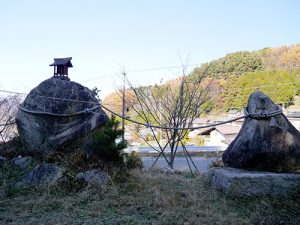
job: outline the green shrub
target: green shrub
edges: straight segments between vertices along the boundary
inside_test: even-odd
[[[135,151],[132,152],[128,154],[129,153],[124,153],[124,159],[125,165],[127,169],[136,169],[134,168],[142,169],[143,167],[143,163],[141,159]]]
[[[93,133],[87,145],[87,151],[92,152],[93,157],[95,157],[100,160],[109,164],[113,164],[119,166],[123,166],[124,162],[123,161],[123,149],[127,147],[127,145],[125,141],[116,142],[116,140],[122,136],[123,132],[119,127],[119,123],[113,115],[104,125]]]
[[[116,141],[123,135],[123,131],[119,127],[120,122],[116,120],[116,119],[113,115],[102,127],[94,131],[90,137],[85,145],[85,151],[88,159],[86,163],[91,164],[89,165],[99,166],[109,172],[112,172],[116,170],[120,172],[121,171],[125,172],[130,169],[138,168],[142,169],[143,165],[141,158],[134,152],[129,154],[123,152],[123,149],[127,147],[126,141]]]

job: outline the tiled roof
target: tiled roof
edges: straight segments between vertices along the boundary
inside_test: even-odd
[[[201,124],[205,124],[210,122],[211,120],[207,118],[197,118],[192,122],[194,123]]]
[[[217,125],[216,130],[217,130],[221,133],[225,135],[236,134],[238,134],[241,128],[240,126],[223,125],[222,125],[218,126]]]
[[[50,66],[65,65],[67,64],[68,67],[73,67],[71,62],[72,58],[73,57],[70,57],[66,58],[54,58],[54,63],[50,64]]]

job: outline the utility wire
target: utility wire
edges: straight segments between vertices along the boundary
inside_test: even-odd
[[[119,73],[117,72],[113,72],[113,73],[105,75],[97,76],[90,79],[84,80],[80,82],[88,82],[92,81],[97,80],[108,77],[113,77],[117,75]]]
[[[298,83],[291,82],[289,83],[280,83],[268,85],[256,86],[248,88],[236,88],[233,90],[237,90],[254,89],[269,87],[282,86],[287,86],[296,84]],[[28,93],[25,93],[12,91],[0,89],[0,93],[1,92],[12,94],[24,95],[28,95]],[[47,96],[44,96],[40,95],[43,97],[47,97]],[[55,98],[53,97],[48,97],[49,98]],[[67,100],[71,100],[69,99],[64,99]],[[86,101],[81,101],[84,102]]]
[[[26,95],[29,93],[14,92],[16,91],[14,91],[4,90],[0,89],[0,93],[1,92],[12,94]]]
[[[183,67],[182,65],[180,66],[172,66],[160,67],[146,68],[131,70],[127,70],[127,74],[129,72],[134,72],[132,73],[139,72],[153,71],[162,70],[167,70],[172,69],[181,68]],[[188,65],[184,65],[184,66],[185,67],[198,66],[202,64],[190,64]]]
[[[5,124],[0,124],[0,127],[5,126],[10,126],[16,124],[16,122],[15,121]]]
[[[166,130],[170,130],[174,129],[179,130],[193,130],[197,129],[213,127],[218,126],[224,124],[230,123],[235,121],[238,120],[249,117],[249,116],[253,116],[252,114],[250,115],[249,114],[247,115],[241,116],[225,121],[207,125],[192,127],[166,127],[144,123],[137,121],[131,119],[126,117],[121,117],[123,116],[113,111],[102,105],[102,109],[103,108],[108,111],[114,115],[119,117],[123,119],[131,122],[137,124],[148,127],[157,128]],[[275,111],[277,112],[271,112],[272,116],[279,114],[283,112],[279,112]],[[259,115],[257,115],[256,118],[259,118]]]
[[[103,108],[108,111],[114,115],[119,117],[130,122],[148,127],[163,129],[168,130],[172,129],[183,130],[193,130],[197,129],[213,127],[233,122],[237,120],[238,120],[249,117],[254,118],[266,118],[270,117],[275,116],[282,113],[282,110],[280,109],[270,113],[261,115],[261,114],[257,115],[249,114],[246,109],[245,111],[245,115],[234,118],[229,120],[211,124],[207,125],[192,127],[166,127],[155,125],[148,124],[133,120],[119,114],[111,110],[103,105],[97,104],[93,107],[92,108],[88,108],[78,112],[66,114],[60,114],[42,111],[38,111],[30,110],[25,108],[21,105],[19,105],[19,107],[22,111],[33,114],[43,115],[47,115],[61,117],[66,117],[78,115],[90,112],[94,110],[99,108]],[[39,95],[38,97],[43,97],[57,100],[68,101],[84,103],[90,103],[95,104],[95,102],[84,101],[69,99],[61,98],[46,96]],[[101,115],[106,115],[107,114],[103,114],[99,113]]]

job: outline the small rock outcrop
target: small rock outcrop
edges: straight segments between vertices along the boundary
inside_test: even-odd
[[[55,78],[51,78],[44,81],[30,92],[23,103],[20,107],[17,114],[16,119],[17,126],[20,138],[28,151],[46,154],[71,141],[85,134],[104,123],[107,119],[105,112],[99,107],[100,105],[93,92],[87,88],[75,82]]]
[[[0,155],[0,167],[8,160],[6,158]]]
[[[240,169],[230,168],[213,168],[206,173],[204,177],[204,181],[213,188],[222,192],[231,197],[259,197],[268,196],[284,198],[288,198],[298,196],[300,192],[300,174],[267,172],[249,171]]]
[[[11,160],[11,163],[15,166],[19,167],[21,169],[25,169],[29,167],[29,166],[33,164],[33,158],[31,156],[21,157],[23,156],[19,156]]]
[[[83,172],[77,174],[75,178],[76,178],[76,180],[85,182],[92,185],[99,186],[106,185],[109,180],[109,175],[103,171],[102,170],[94,169],[92,170],[91,170]]]
[[[273,103],[271,99],[262,92],[256,91],[250,95],[246,110],[249,115],[245,120],[243,125],[239,133],[233,142],[231,143],[223,154],[222,158],[225,166],[230,167],[252,170],[280,172],[300,172],[300,132],[290,123],[277,105]]]
[[[60,178],[62,177],[63,173],[63,169],[58,166],[54,164],[42,164],[37,166],[18,180],[15,185],[18,189],[19,188],[38,187],[52,185]]]

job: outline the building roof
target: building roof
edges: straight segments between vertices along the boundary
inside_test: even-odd
[[[211,122],[211,120],[207,118],[196,118],[193,122],[193,123],[200,124],[206,124],[210,122]]]
[[[65,65],[67,65],[69,67],[73,67],[72,62],[71,64],[72,57],[69,57],[65,58],[54,58],[54,63],[50,64],[49,66]]]
[[[300,118],[300,111],[292,110],[288,110],[287,117],[296,118]]]
[[[204,128],[199,130],[199,135],[209,135],[211,131],[215,130],[217,128],[215,127],[210,127],[208,128]]]
[[[228,145],[235,139],[226,139],[221,141],[221,142],[226,143],[224,144]]]
[[[214,120],[215,123],[220,122],[225,122],[233,118],[227,117],[219,117]]]
[[[241,128],[240,126],[223,125],[222,125],[219,126],[218,127],[217,125],[216,130],[225,135],[236,134],[238,134]]]
[[[224,135],[227,135],[238,134],[241,128],[240,126],[224,125],[220,125],[218,126],[202,129],[200,130],[199,135],[207,135],[214,130],[216,130]]]
[[[236,109],[232,109],[228,111],[228,114],[235,114],[239,112],[240,111]]]

